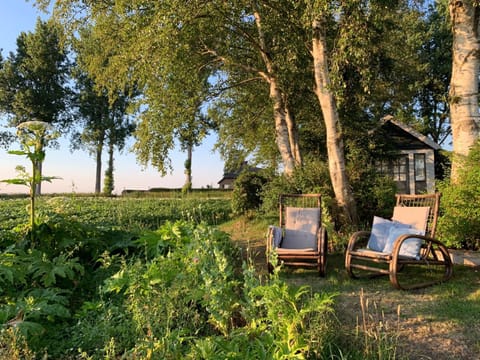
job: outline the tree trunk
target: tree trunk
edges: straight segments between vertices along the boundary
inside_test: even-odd
[[[290,132],[288,126],[287,126],[285,109],[282,98],[282,93],[278,86],[275,78],[271,77],[270,80],[270,97],[273,101],[275,126],[275,135],[277,146],[281,155],[284,168],[285,175],[290,176],[293,174],[296,163],[295,158],[293,155],[291,144],[294,140],[290,136]]]
[[[340,126],[340,122],[335,100],[331,88],[331,84],[328,69],[327,57],[326,38],[320,21],[314,19],[313,26],[313,43],[312,54],[314,62],[315,91],[321,107],[326,129],[326,138],[329,168],[330,177],[337,202],[346,217],[346,221],[352,224],[357,224],[358,221],[355,202],[346,173],[343,141]]]
[[[188,192],[191,191],[192,187],[192,167],[193,147],[191,143],[190,142],[187,146],[187,159],[185,162],[185,168],[184,172],[186,176],[185,181],[184,188],[183,186],[184,191]]]
[[[283,93],[278,82],[274,69],[272,61],[270,57],[262,27],[262,23],[260,14],[258,11],[254,11],[254,15],[259,38],[259,43],[261,56],[267,70],[267,74],[262,74],[265,79],[270,85],[269,95],[273,103],[275,130],[275,135],[276,143],[282,159],[285,175],[289,176],[293,174],[296,164],[295,156],[292,150],[292,143],[296,149],[298,147],[297,143],[298,139],[289,137],[292,131],[287,124],[287,116]]]
[[[113,141],[109,141],[108,156],[108,161],[107,168],[105,172],[104,181],[104,186],[103,193],[108,196],[111,196],[114,188],[114,146]]]
[[[480,8],[471,1],[449,0],[449,9],[452,22],[453,42],[453,48],[452,75],[450,83],[450,118],[451,122],[454,157],[452,161],[452,181],[455,182],[463,158],[467,156],[471,148],[479,138],[480,129],[478,89],[479,73],[479,52],[480,48],[479,35],[479,24]]]
[[[287,101],[285,101],[285,115],[287,126],[289,133],[290,147],[295,161],[295,165],[299,167],[302,166],[303,161],[302,158],[299,143],[298,131],[294,117],[288,105]]]
[[[99,194],[101,190],[101,178],[102,160],[103,144],[103,140],[102,143],[97,145],[96,152],[96,167],[95,188],[95,194]]]

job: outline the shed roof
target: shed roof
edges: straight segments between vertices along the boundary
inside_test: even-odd
[[[440,145],[435,142],[417,131],[412,127],[399,121],[395,120],[393,116],[387,115],[381,119],[382,121],[382,126],[383,126],[389,123],[395,126],[404,132],[431,148],[435,150],[439,150],[441,149]]]

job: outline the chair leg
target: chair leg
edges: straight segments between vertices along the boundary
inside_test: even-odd
[[[328,248],[328,234],[325,228],[322,227],[321,231],[320,246],[320,253],[318,263],[318,268],[319,274],[321,277],[325,277],[326,275],[327,258]]]

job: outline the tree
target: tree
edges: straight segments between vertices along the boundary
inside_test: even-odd
[[[440,2],[436,2],[434,6],[430,6],[428,12],[428,16],[426,20],[426,32],[429,36],[423,43],[420,54],[422,63],[425,64],[424,78],[415,98],[417,102],[418,109],[417,114],[421,121],[421,125],[417,129],[422,133],[430,136],[430,138],[440,145],[444,144],[451,134],[450,119],[450,110],[448,102],[448,92],[450,83],[452,64],[452,34],[446,18],[448,12],[444,8],[444,4]]]
[[[132,100],[130,96],[126,95],[127,91],[118,91],[115,97],[115,100],[111,101],[106,90],[97,90],[93,82],[86,73],[79,71],[76,76],[78,92],[77,103],[78,114],[83,124],[82,129],[74,133],[72,144],[74,148],[83,147],[95,156],[96,163],[95,182],[95,193],[100,193],[101,189],[102,163],[102,155],[106,144],[108,148],[108,163],[105,175],[105,180],[107,184],[104,189],[104,193],[110,195],[113,190],[114,154],[115,148],[122,152],[125,145],[126,139],[131,136],[135,129],[133,122],[129,118],[127,109]]]
[[[478,20],[480,16],[480,5],[478,1],[474,0],[455,1],[449,0],[449,9],[452,26],[453,39],[452,70],[450,85],[450,115],[454,157],[452,161],[452,179],[454,183],[461,165],[462,157],[466,157],[480,136],[480,122],[478,89],[480,57],[480,24]]]
[[[287,94],[281,89],[279,68],[283,67],[271,55],[284,51],[280,45],[287,44],[272,23],[265,23],[264,15],[276,8],[271,6],[257,6],[242,2],[236,3],[214,2],[190,3],[172,0],[161,2],[134,1],[113,6],[113,2],[104,2],[100,5],[88,4],[82,13],[95,25],[95,34],[101,40],[102,48],[109,57],[110,70],[97,72],[95,82],[102,84],[117,84],[134,78],[145,90],[145,101],[149,113],[142,117],[138,133],[139,137],[150,134],[145,141],[139,141],[135,148],[142,164],[149,161],[163,172],[169,165],[167,155],[173,144],[173,132],[186,117],[169,118],[170,126],[161,129],[161,133],[155,129],[152,120],[180,108],[181,100],[176,102],[176,106],[165,106],[165,93],[170,92],[173,86],[181,87],[181,84],[168,81],[171,74],[185,74],[181,78],[196,76],[201,84],[205,80],[200,73],[206,73],[209,78],[217,74],[220,79],[222,74],[244,72],[251,77],[244,82],[260,80],[265,82],[272,104],[277,143],[286,173],[292,173],[296,163],[300,161],[292,115],[293,110],[288,109]],[[81,6],[83,2],[67,1],[58,4],[58,14],[74,14],[76,6]],[[290,7],[281,9],[282,13],[295,10],[294,4],[285,2]],[[98,58],[91,61],[92,69],[102,60]],[[302,48],[302,42],[296,43],[289,41],[290,45]],[[273,48],[272,34],[280,43]],[[276,20],[279,25],[282,20],[277,15]],[[199,109],[192,107],[192,114]],[[149,155],[144,149],[154,153]],[[181,99],[183,93],[177,92]]]
[[[7,60],[3,62],[0,71],[0,111],[8,116],[8,125],[16,126],[24,122],[33,120],[40,121],[56,126],[62,132],[69,127],[71,120],[69,111],[70,91],[67,85],[69,70],[69,65],[67,54],[60,41],[61,31],[57,24],[51,20],[45,22],[37,19],[35,32],[21,33],[17,39],[17,48],[16,53],[10,53]],[[41,192],[41,184],[37,183],[37,194]],[[41,175],[41,167],[38,171]]]
[[[323,116],[326,128],[328,159],[330,175],[332,184],[338,204],[347,216],[347,220],[351,223],[355,224],[358,222],[355,203],[353,195],[351,191],[346,173],[343,139],[341,133],[339,116],[334,93],[332,89],[328,65],[327,46],[326,31],[325,26],[326,19],[321,15],[313,20],[312,55],[314,60],[315,90],[322,109]]]
[[[116,147],[120,152],[124,148],[126,139],[134,133],[135,127],[129,116],[129,107],[138,94],[134,84],[122,89],[107,89],[96,84],[89,73],[86,63],[86,59],[97,51],[99,45],[92,36],[91,28],[84,28],[80,33],[80,38],[73,43],[77,55],[75,73],[77,92],[76,103],[79,117],[83,124],[83,128],[73,134],[73,147],[84,147],[95,156],[96,163],[95,188],[95,193],[100,193],[101,189],[102,163],[102,156],[105,146],[108,145],[108,164],[105,173],[104,193],[108,195],[112,194],[114,183],[113,179],[114,165],[114,152]]]

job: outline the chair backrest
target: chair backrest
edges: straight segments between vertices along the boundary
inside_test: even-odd
[[[318,229],[321,223],[321,194],[281,194],[279,201],[279,226],[284,228],[288,225],[294,229],[296,225],[290,225],[295,222],[294,217],[297,219],[301,216],[303,222],[309,218],[318,224],[315,225]],[[305,211],[301,212],[303,208]]]
[[[422,195],[414,194],[396,194],[396,206],[415,207],[428,207],[429,209],[428,215],[427,219],[426,230],[425,234],[431,237],[434,237],[436,228],[439,210],[439,206],[441,194],[437,192],[432,194],[420,194]]]
[[[285,235],[282,244],[282,248],[297,249],[311,249],[315,250],[317,247],[317,232],[321,225],[321,198],[320,194],[284,194],[280,196],[280,227],[284,229]]]

